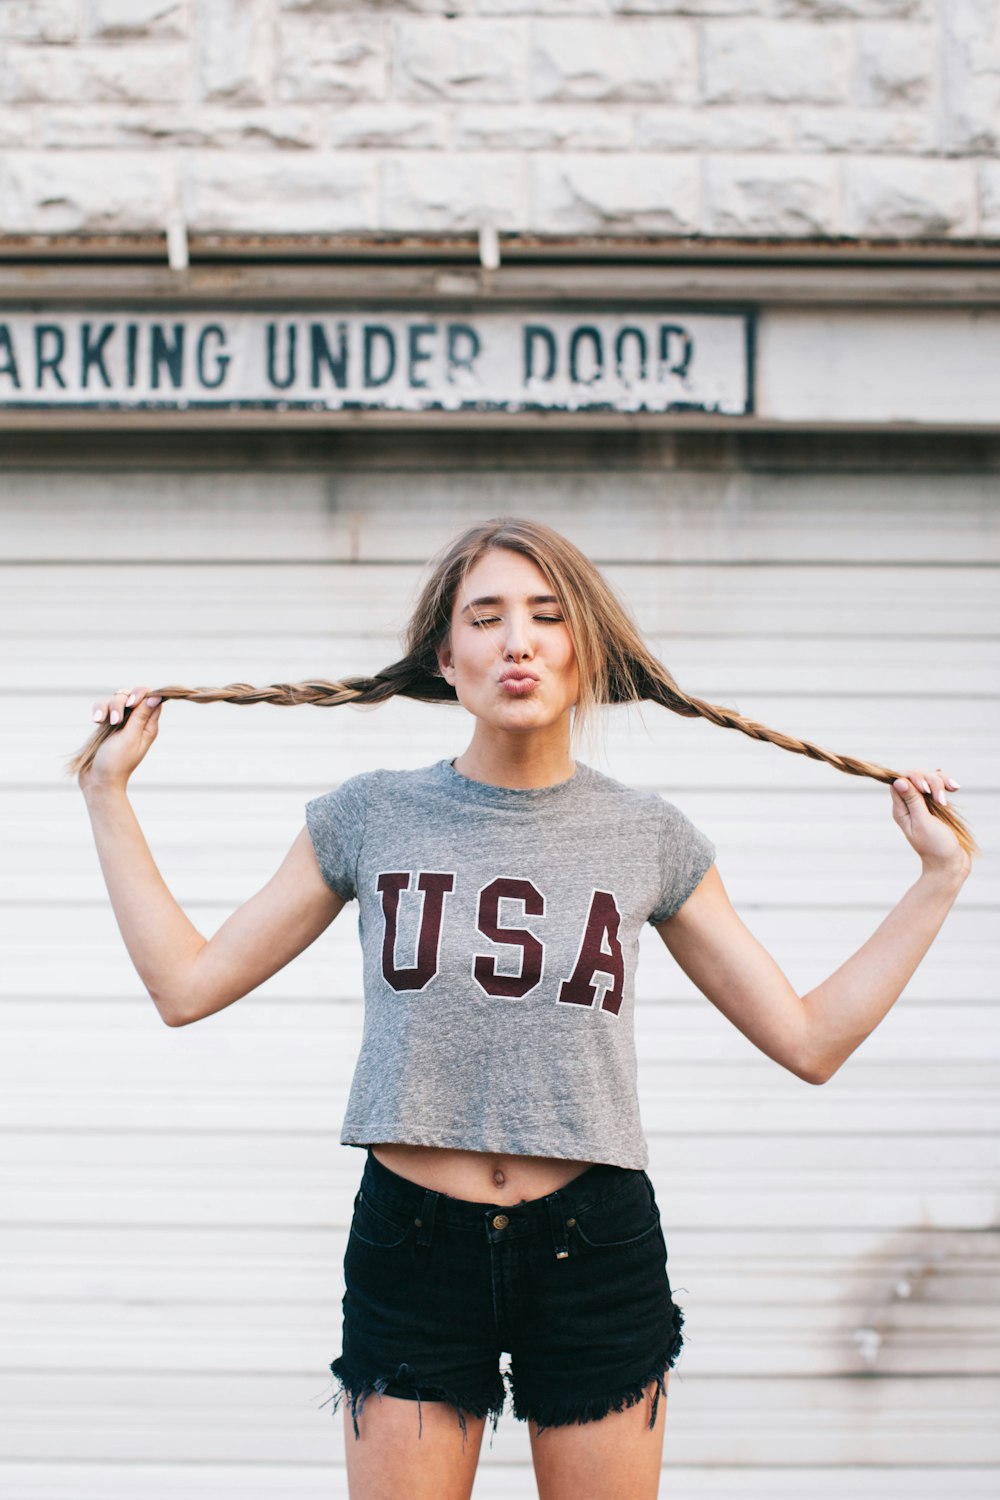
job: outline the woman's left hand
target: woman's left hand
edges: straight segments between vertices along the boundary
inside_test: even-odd
[[[944,806],[948,805],[947,791],[958,789],[958,783],[940,768],[930,771],[915,768],[905,773],[905,780],[897,780],[891,787],[893,817],[921,859],[925,870],[953,872],[964,877],[971,868],[971,858],[962,848],[951,828],[943,821],[934,817],[927,807],[924,792],[929,793],[934,801]]]

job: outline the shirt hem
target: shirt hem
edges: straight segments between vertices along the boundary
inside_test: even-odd
[[[526,1145],[518,1150],[512,1150],[509,1145],[490,1142],[470,1143],[468,1139],[444,1138],[411,1131],[401,1134],[397,1126],[369,1127],[363,1137],[356,1131],[343,1131],[340,1140],[341,1145],[363,1148],[379,1143],[419,1146],[443,1149],[473,1150],[491,1154],[513,1156],[537,1156],[551,1159],[581,1161],[618,1166],[633,1170],[643,1170],[649,1163],[648,1148],[633,1155],[608,1154],[605,1148],[588,1149],[585,1144],[569,1149],[554,1148],[541,1142]]]

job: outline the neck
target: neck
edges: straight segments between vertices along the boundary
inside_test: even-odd
[[[552,726],[555,732],[543,731],[514,734],[492,731],[479,723],[468,748],[454,760],[454,769],[470,779],[498,786],[516,789],[529,789],[558,784],[571,778],[577,769],[570,752],[569,726]]]

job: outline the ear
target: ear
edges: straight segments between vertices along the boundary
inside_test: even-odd
[[[435,649],[441,676],[451,685],[455,686],[455,671],[449,637]]]

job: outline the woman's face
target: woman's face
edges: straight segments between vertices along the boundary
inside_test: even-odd
[[[437,652],[441,673],[456,690],[460,702],[468,711],[491,726],[522,732],[551,726],[568,714],[579,694],[579,676],[573,645],[559,601],[538,565],[518,552],[493,547],[485,552],[472,567],[455,598],[449,639]]]

